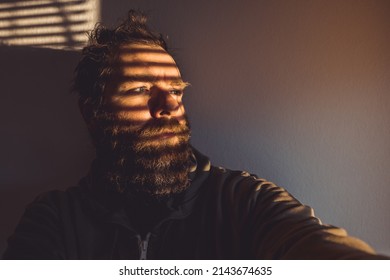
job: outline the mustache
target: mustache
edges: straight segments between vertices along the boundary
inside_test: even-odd
[[[174,134],[179,136],[182,135],[186,135],[190,132],[190,128],[187,120],[185,124],[181,124],[177,119],[168,119],[162,118],[160,119],[153,119],[144,124],[144,126],[138,130],[138,136],[141,138],[149,138],[149,139],[160,136],[163,134]]]
[[[180,123],[178,119],[174,118],[170,118],[150,119],[140,127],[137,127],[133,122],[119,117],[111,113],[107,112],[103,112],[94,118],[101,128],[99,132],[103,134],[99,134],[93,136],[98,139],[101,137],[116,137],[129,136],[129,133],[136,138],[156,137],[160,135],[165,133],[170,134],[172,133],[178,135],[182,134],[184,135],[189,134],[191,129],[188,117],[184,114],[184,123]]]

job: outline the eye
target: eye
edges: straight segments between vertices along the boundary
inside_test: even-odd
[[[145,93],[149,91],[149,89],[145,86],[141,86],[143,87],[138,87],[130,90],[133,92],[138,93]]]
[[[170,90],[170,93],[178,96],[184,95],[182,94],[184,93],[182,89],[174,89]]]
[[[142,87],[138,87],[132,88],[126,91],[125,95],[135,95],[144,94],[148,94],[150,90],[149,89],[147,86],[140,86]]]

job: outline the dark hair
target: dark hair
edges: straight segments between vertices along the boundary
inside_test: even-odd
[[[146,15],[140,11],[130,10],[126,19],[118,26],[112,29],[106,27],[99,23],[95,27],[89,34],[89,41],[87,46],[82,49],[82,58],[79,62],[75,70],[75,75],[73,88],[79,95],[79,100],[80,104],[91,104],[95,110],[94,115],[103,103],[103,94],[106,83],[113,71],[112,67],[118,48],[122,45],[128,43],[142,43],[142,44],[159,46],[167,51],[167,45],[161,34],[151,31],[146,23],[148,19]]]

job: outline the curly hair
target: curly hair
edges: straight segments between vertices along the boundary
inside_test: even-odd
[[[89,34],[89,41],[87,46],[82,49],[82,57],[75,70],[75,76],[73,86],[73,90],[79,93],[79,104],[88,104],[95,108],[94,113],[96,117],[98,109],[104,104],[103,93],[107,82],[113,72],[112,66],[116,56],[118,48],[123,44],[132,43],[139,43],[149,45],[159,46],[167,51],[167,45],[161,34],[153,32],[147,25],[147,16],[140,11],[130,10],[126,19],[118,26],[112,29],[106,27],[99,23],[95,27]]]

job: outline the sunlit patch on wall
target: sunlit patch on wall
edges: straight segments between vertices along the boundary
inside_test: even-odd
[[[80,49],[87,41],[87,36],[86,32],[92,29],[100,17],[100,0],[0,0],[0,44],[7,45],[12,45],[42,47],[65,49]]]

